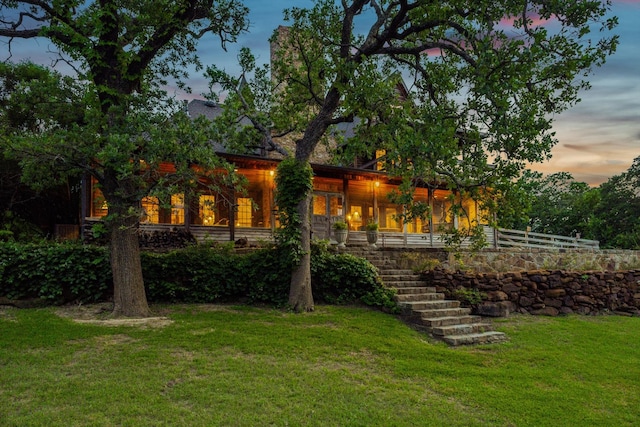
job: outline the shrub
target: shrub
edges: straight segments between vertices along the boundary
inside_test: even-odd
[[[453,292],[452,295],[454,298],[461,302],[463,307],[474,307],[480,304],[486,298],[486,294],[480,291],[476,288],[470,288],[460,287]]]
[[[91,302],[103,300],[112,292],[112,282],[107,250],[100,247],[83,245],[76,243],[51,243],[25,244],[10,242],[0,243],[0,295],[12,299],[26,299],[39,298],[55,305],[70,302]]]
[[[284,248],[264,248],[245,254],[237,254],[229,246],[221,245],[212,248],[201,245],[164,253],[142,252],[141,258],[147,296],[150,302],[179,303],[209,303],[236,302],[267,304],[281,307],[287,304],[292,261]],[[103,247],[68,243],[19,244],[7,242],[0,244],[0,295],[12,299],[40,298],[51,304],[108,300],[112,293],[112,281],[107,249]],[[314,245],[312,253],[312,282],[314,297],[317,301],[332,304],[347,304],[360,303],[392,311],[396,310],[392,291],[383,287],[376,270],[368,261],[346,254],[329,253],[326,244]]]
[[[347,230],[347,223],[343,222],[345,221],[337,220],[339,221],[334,222],[332,226],[333,229],[336,230]]]
[[[385,288],[379,278],[376,268],[366,260],[349,254],[330,253],[323,246],[313,248],[312,257],[312,286],[314,297],[317,301],[333,304],[345,304],[360,303],[393,312],[397,312],[397,306],[393,298],[394,294],[392,290]]]

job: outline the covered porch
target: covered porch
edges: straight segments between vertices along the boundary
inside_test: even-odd
[[[347,222],[349,232],[348,244],[358,245],[366,244],[365,226],[370,222],[378,223],[380,247],[445,247],[441,235],[443,230],[467,226],[478,218],[479,210],[475,200],[462,200],[464,218],[451,215],[453,193],[432,183],[415,189],[414,201],[426,205],[428,214],[422,218],[404,219],[405,206],[393,202],[386,196],[398,190],[400,182],[379,171],[323,165],[312,165],[314,170],[312,212],[312,238],[334,241],[332,226],[337,221]],[[236,166],[236,172],[246,178],[247,186],[245,192],[237,192],[231,189],[214,192],[204,190],[196,197],[185,197],[184,193],[173,194],[164,201],[148,196],[142,200],[141,230],[150,233],[175,229],[187,230],[199,241],[234,241],[242,238],[253,244],[273,240],[274,232],[279,226],[277,206],[274,201],[276,172],[278,161],[256,157],[226,155]],[[108,213],[108,207],[97,186],[91,185],[86,198],[85,224],[98,221]],[[490,244],[495,241],[494,232],[487,227],[487,240]]]

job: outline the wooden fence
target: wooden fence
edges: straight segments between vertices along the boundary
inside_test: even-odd
[[[556,248],[586,249],[599,250],[599,241],[563,236],[523,231],[518,230],[502,229],[496,229],[496,247],[501,248],[515,247],[534,248],[552,249]]]

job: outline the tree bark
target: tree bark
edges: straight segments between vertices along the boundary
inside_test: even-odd
[[[310,192],[298,203],[297,210],[301,220],[300,232],[301,230],[300,243],[303,252],[299,264],[294,267],[292,272],[290,285],[289,304],[295,312],[309,312],[314,310],[314,304],[311,283],[311,227],[309,215],[310,213],[311,193]]]
[[[142,272],[139,243],[137,232],[137,222],[130,220],[128,221],[116,221],[112,224],[110,244],[110,255],[114,289],[114,307],[113,312],[115,316],[138,317],[148,317],[151,313],[147,302]]]

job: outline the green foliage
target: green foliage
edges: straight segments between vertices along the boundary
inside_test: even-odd
[[[244,301],[251,304],[262,303],[280,307],[287,304],[290,273],[292,267],[290,258],[283,247],[263,249],[240,255],[233,253],[226,249],[214,249],[199,247],[193,247],[164,254],[143,254],[144,275],[150,301],[165,302],[196,302],[200,303]],[[312,285],[315,299],[330,304],[362,303],[392,311],[396,308],[392,292],[381,285],[375,268],[365,260],[344,254],[333,254],[321,245],[317,245],[312,252]]]
[[[575,181],[569,173],[556,173],[545,177],[537,176],[532,176],[533,180],[529,185],[534,196],[534,200],[531,205],[530,220],[531,231],[535,232],[568,236],[572,236],[579,232],[583,238],[594,238],[594,212],[600,200],[600,194],[598,190],[589,187],[587,183]]]
[[[230,302],[264,303],[281,307],[286,303],[288,286],[287,273],[291,268],[285,255],[282,250],[263,249],[242,255],[235,254],[228,248],[209,248],[197,246],[164,254],[143,253],[143,274],[148,291],[148,300],[159,302],[195,302],[199,303]]]
[[[24,299],[39,298],[53,304],[59,304],[71,302],[88,302],[105,300],[111,290],[111,272],[108,259],[108,253],[106,248],[68,243],[63,244],[55,243],[25,244],[9,242],[0,244],[0,295],[12,299]]]
[[[410,252],[403,252],[399,260],[401,265],[405,265],[412,270],[417,273],[427,272],[433,270],[438,267],[442,264],[440,260],[433,258],[427,254],[412,251]]]
[[[282,307],[287,304],[291,261],[283,248],[264,248],[244,254],[236,254],[231,246],[221,245],[216,247],[194,246],[165,253],[142,252],[142,264],[148,301],[166,303],[215,303],[236,302]],[[53,243],[27,244],[5,242],[0,244],[0,295],[12,299],[24,299],[39,298],[51,304],[105,301],[111,292],[111,274],[106,247]],[[326,246],[316,245],[312,254],[314,296],[320,301],[332,304],[350,304],[361,303],[391,311],[395,309],[392,292],[381,285],[375,268],[365,260],[348,255],[329,253]]]
[[[198,178],[226,165],[215,155],[208,123],[188,117],[181,103],[168,94],[165,89],[170,79],[183,89],[189,90],[184,83],[192,66],[201,67],[196,47],[199,38],[209,34],[218,36],[223,46],[247,29],[247,8],[236,0],[213,2],[156,2],[144,0],[136,2],[88,2],[80,7],[77,2],[58,2],[2,1],[3,18],[0,22],[0,34],[10,46],[15,38],[45,37],[73,62],[77,75],[64,78],[48,69],[31,64],[15,67],[16,80],[0,92],[0,135],[2,145],[21,163],[23,179],[35,188],[50,185],[81,173],[91,175],[98,184],[109,206],[108,226],[115,230],[124,227],[136,227],[141,214],[140,201],[147,195],[179,189],[187,195],[193,194]],[[147,315],[146,303],[131,301],[128,296],[141,293],[142,279],[136,267],[116,275],[114,294],[125,312]],[[127,251],[129,247],[115,240],[112,245],[113,250]],[[174,164],[171,173],[160,167],[165,162]],[[30,20],[22,20],[27,9]],[[122,256],[137,257],[137,252],[131,253]],[[13,113],[9,121],[5,112]],[[4,65],[0,70],[5,75]]]
[[[346,222],[342,221],[336,221],[332,224],[332,228],[335,230],[347,230],[348,227]]]
[[[279,163],[277,170],[275,200],[278,210],[281,227],[276,234],[276,238],[279,245],[288,250],[293,264],[298,264],[304,251],[301,245],[301,230],[302,220],[298,212],[299,204],[307,202],[309,194],[313,187],[313,171],[308,162],[300,162],[293,158],[288,158]]]
[[[602,247],[611,248],[640,249],[640,196],[637,191],[640,186],[640,157],[637,157],[630,168],[626,172],[612,177],[599,187],[600,202],[594,211],[595,217],[594,232],[595,238],[599,240]]]
[[[378,223],[372,220],[368,221],[365,227],[367,231],[378,231],[379,225]]]
[[[496,191],[500,226],[522,229],[530,225],[531,231],[568,236],[580,234],[582,238],[599,240],[601,248],[640,249],[640,198],[637,193],[637,189],[640,184],[640,158],[636,158],[629,170],[613,177],[599,187],[593,188],[582,182],[576,182],[569,173],[558,173],[547,176],[535,172],[525,171],[517,182]]]
[[[5,211],[0,217],[0,241],[6,241],[31,242],[37,241],[43,238],[42,232],[34,225],[22,219],[10,211]]]
[[[360,303],[381,308],[388,311],[397,312],[397,306],[393,298],[394,292],[382,285],[375,267],[367,261],[349,254],[339,254],[331,253],[321,247],[314,247],[311,266],[312,276],[312,287],[315,300],[321,301],[332,304]]]
[[[529,163],[547,159],[556,140],[551,128],[552,117],[578,102],[578,92],[589,87],[586,77],[594,66],[601,65],[617,47],[617,36],[590,39],[594,23],[606,32],[616,27],[617,18],[606,18],[609,2],[525,2],[479,0],[459,6],[440,2],[358,2],[317,0],[308,8],[292,7],[284,11],[287,28],[279,28],[272,37],[271,74],[255,66],[255,58],[245,49],[239,57],[243,75],[234,79],[216,69],[207,70],[212,85],[220,84],[232,93],[220,129],[229,129],[230,119],[248,118],[252,125],[244,144],[251,144],[259,133],[267,147],[289,157],[290,153],[273,138],[288,135],[295,141],[295,159],[309,161],[320,143],[325,143],[336,164],[347,164],[357,156],[371,157],[379,150],[385,150],[385,158],[380,160],[389,175],[400,178],[407,192],[415,182],[437,183],[454,190],[471,191],[492,186],[496,181],[514,178]],[[279,240],[290,248],[294,261],[310,249],[299,247],[300,233],[306,233],[307,218],[297,218],[294,212],[283,214],[288,224]],[[532,25],[528,18],[504,21],[504,17],[539,16],[559,23],[552,33],[543,25]],[[343,123],[354,123],[354,136],[347,141],[333,126]],[[406,203],[408,215],[428,215],[426,205]],[[414,76],[410,91],[402,91],[402,75]],[[305,286],[305,280],[292,281],[292,291]],[[296,270],[296,277],[306,277],[307,271]],[[255,69],[255,79],[244,79]],[[450,240],[455,244],[461,237],[453,235]],[[298,302],[310,310],[309,301]],[[234,143],[242,139],[232,136]]]
[[[463,306],[468,307],[472,307],[476,306],[481,303],[487,297],[486,294],[480,291],[476,288],[457,288],[452,294],[453,297],[462,303]]]

